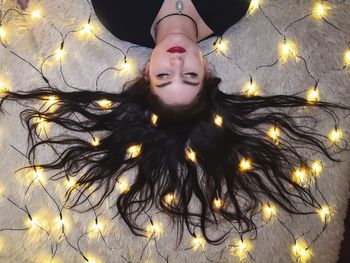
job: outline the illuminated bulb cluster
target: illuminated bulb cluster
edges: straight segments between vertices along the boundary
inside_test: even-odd
[[[151,121],[153,126],[157,126],[158,120],[158,116],[156,114],[152,114],[151,117]]]
[[[125,192],[129,191],[130,188],[129,187],[128,181],[124,178],[122,178],[118,180],[117,187],[121,193],[125,193]]]
[[[268,135],[270,139],[272,139],[275,144],[278,144],[279,143],[279,139],[281,134],[281,130],[276,126],[273,126],[268,130],[267,135]]]
[[[192,243],[192,249],[195,251],[200,250],[198,249],[202,249],[203,250],[205,245],[205,241],[204,237],[194,237],[192,240],[191,245]]]
[[[292,181],[302,186],[306,186],[306,185],[308,181],[308,173],[307,169],[303,167],[296,168],[292,175]]]
[[[219,198],[215,198],[213,201],[213,204],[214,208],[219,209],[221,209],[223,206],[223,200]]]
[[[239,166],[239,168],[241,172],[245,172],[251,169],[252,167],[252,161],[248,159],[244,158],[243,158],[240,163]]]
[[[141,147],[143,146],[139,145],[134,145],[130,146],[127,150],[127,152],[129,156],[129,158],[134,158],[138,157],[141,153]]]
[[[99,105],[99,107],[102,109],[106,110],[111,108],[113,104],[113,102],[107,99],[102,99],[95,102]]]
[[[243,93],[248,97],[255,96],[259,95],[259,88],[255,82],[249,82],[244,86],[243,91]]]
[[[279,52],[282,59],[282,62],[286,62],[290,57],[295,58],[297,61],[297,58],[295,57],[297,53],[297,48],[295,43],[289,40],[284,40],[286,41],[281,42],[279,46]]]
[[[149,224],[146,228],[147,235],[149,238],[154,237],[160,237],[162,233],[162,228],[161,224],[157,223],[152,223],[154,224]]]
[[[196,154],[193,150],[193,149],[189,147],[189,148],[186,149],[186,155],[187,159],[188,159],[195,163],[196,161]]]
[[[333,128],[329,134],[328,133],[328,138],[331,142],[336,143],[340,142],[343,137],[343,134],[341,129],[337,128],[334,129]]]
[[[321,208],[317,210],[317,212],[320,218],[323,223],[328,223],[330,221],[331,213],[330,208],[327,206],[322,206]]]
[[[222,127],[223,122],[223,118],[219,115],[215,115],[214,118],[214,122],[216,126],[221,127]]]
[[[308,262],[311,258],[312,254],[311,250],[308,247],[305,242],[301,241],[297,241],[292,247],[292,253],[295,258],[296,258],[296,262],[304,263]]]
[[[169,194],[165,195],[164,199],[167,204],[170,205],[174,203],[176,199],[175,198],[174,194],[172,193],[167,193]]]
[[[262,212],[263,210],[263,217],[265,221],[269,221],[275,217],[277,213],[276,214],[276,210],[275,206],[274,206],[270,204],[265,204],[263,207]]]
[[[319,89],[315,88],[317,87],[313,87],[311,88],[307,91],[306,98],[308,102],[308,103],[312,104],[316,103],[320,101],[320,94]]]
[[[252,246],[250,242],[246,240],[237,240],[234,245],[231,249],[230,251],[234,256],[238,257],[240,261],[243,261],[247,259],[248,253],[252,250]]]

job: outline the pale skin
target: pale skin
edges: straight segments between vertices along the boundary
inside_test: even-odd
[[[209,76],[208,63],[204,58],[197,44],[197,42],[211,35],[213,32],[203,20],[195,8],[191,0],[183,0],[184,8],[183,13],[193,18],[197,25],[198,31],[198,37],[196,34],[196,28],[192,20],[187,17],[178,15],[168,17],[160,22],[157,28],[157,34],[155,34],[154,26],[158,20],[167,15],[173,13],[177,13],[176,6],[176,0],[165,0],[162,5],[152,26],[150,32],[156,44],[151,56],[150,61],[146,64],[144,72],[144,77],[149,80],[152,92],[158,96],[164,103],[172,105],[176,104],[180,105],[184,105],[189,103],[197,96],[203,85],[203,81]],[[186,52],[178,53],[179,52],[172,53],[168,52],[169,48],[180,45]],[[28,0],[16,0],[23,10],[28,6]]]

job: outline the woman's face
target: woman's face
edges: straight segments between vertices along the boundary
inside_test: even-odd
[[[150,61],[146,68],[146,72],[150,81],[152,92],[160,98],[165,104],[179,104],[181,105],[188,104],[197,96],[203,85],[204,78],[208,75],[207,62],[203,57],[201,52],[196,43],[191,40],[182,34],[172,34],[157,44],[152,53]]]

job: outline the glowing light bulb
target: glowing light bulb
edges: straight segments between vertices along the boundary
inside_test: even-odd
[[[44,176],[43,169],[40,167],[35,167],[33,170],[33,179],[35,179],[44,180]]]
[[[8,91],[8,86],[4,81],[0,80],[0,93]]]
[[[311,166],[311,170],[314,175],[317,176],[322,172],[323,168],[322,162],[317,160],[313,162]]]
[[[308,102],[308,103],[312,104],[316,103],[320,101],[320,94],[319,89],[318,89],[314,87],[311,88],[307,91],[306,98]]]
[[[111,108],[113,104],[113,102],[107,99],[103,99],[96,101],[100,108],[106,110]]]
[[[276,126],[272,126],[268,131],[267,133],[270,138],[277,144],[279,143],[279,139],[281,132],[281,130]]]
[[[342,140],[343,135],[342,130],[338,128],[336,128],[332,130],[331,131],[328,135],[328,138],[331,142],[336,143],[340,142],[341,138]]]
[[[100,144],[100,139],[98,137],[94,136],[91,141],[91,145],[95,147],[99,146]]]
[[[141,154],[141,145],[134,145],[130,147],[127,150],[128,153],[130,158],[135,158]]]
[[[152,114],[151,119],[152,125],[157,126],[158,118],[159,117],[155,114]]]
[[[92,227],[91,227],[93,231],[97,231],[98,232],[103,230],[103,226],[102,223],[98,222],[95,221],[92,225]]]
[[[276,216],[276,210],[275,206],[269,204],[265,204],[263,207],[263,216],[265,220],[270,220]]]
[[[350,50],[346,50],[348,51],[345,51],[344,56],[344,63],[346,66],[350,65]]]
[[[170,205],[171,204],[175,202],[175,197],[173,193],[168,193],[164,198],[165,202]]]
[[[146,229],[147,234],[149,238],[153,236],[155,237],[159,237],[162,233],[162,228],[161,224],[157,223],[152,223],[154,224],[149,224]]]
[[[251,169],[252,168],[252,164],[251,160],[244,158],[243,158],[240,163],[239,166],[241,172],[245,172]]]
[[[289,59],[287,58],[293,57],[298,61],[296,56],[297,52],[297,48],[295,43],[289,40],[285,40],[279,44],[279,48],[280,52],[279,52],[283,63],[284,63]]]
[[[192,248],[195,252],[196,251],[201,248],[203,249],[205,245],[205,239],[202,237],[194,237],[192,240]]]
[[[259,95],[259,88],[255,82],[249,82],[244,86],[243,91],[243,93],[248,97],[255,96]]]
[[[312,253],[310,249],[304,241],[297,241],[292,247],[292,256],[296,258],[296,262],[298,262],[305,263],[311,259]]]
[[[58,60],[62,60],[64,57],[66,53],[65,53],[64,49],[57,49],[55,53],[55,58]]]
[[[47,98],[47,103],[50,105],[56,104],[58,101],[58,97],[54,95],[52,95]]]
[[[195,163],[196,161],[196,154],[191,147],[190,147],[186,149],[186,157],[190,160]]]
[[[86,23],[88,24],[85,24],[79,32],[82,35],[89,35],[93,33],[93,29],[94,29],[92,25],[90,23]]]
[[[220,39],[216,45],[217,50],[220,52],[226,52],[228,49],[228,41],[226,40],[221,39],[221,41]]]
[[[251,243],[247,240],[236,240],[233,247],[232,247],[230,251],[233,255],[238,257],[240,261],[242,261],[246,260],[249,252],[251,251],[252,247]]]
[[[37,129],[42,130],[46,128],[47,124],[47,122],[45,118],[40,116],[39,116],[34,119],[35,126],[36,124]]]
[[[35,9],[37,10],[33,10],[31,13],[31,17],[35,19],[40,19],[42,17],[42,13],[40,9]]]
[[[120,178],[118,181],[118,182],[117,186],[119,190],[121,193],[125,193],[125,192],[129,191],[130,188],[128,182],[125,178]]]
[[[252,0],[249,7],[248,12],[250,15],[254,13],[258,8],[259,10],[259,5],[261,4],[261,0]]]
[[[70,180],[66,180],[65,183],[66,188],[68,188],[68,189],[73,187],[76,186],[76,182],[77,183],[75,179],[71,178],[68,179]]]
[[[4,27],[5,26],[0,26],[0,38],[4,38],[6,35],[6,31]]]
[[[213,204],[214,208],[219,209],[221,209],[223,206],[223,200],[219,198],[215,198],[213,201]]]
[[[91,254],[89,252],[86,256],[87,262],[85,263],[101,263],[101,261]]]
[[[322,206],[321,208],[317,210],[318,213],[320,218],[323,223],[328,223],[330,221],[331,213],[330,208],[327,206]]]
[[[222,127],[223,122],[223,118],[219,115],[215,115],[214,118],[214,122],[216,126],[221,127]]]
[[[313,10],[314,16],[317,19],[321,19],[321,18],[326,16],[327,15],[327,11],[331,8],[329,6],[324,3],[316,3],[314,6]]]
[[[308,176],[308,174],[306,168],[302,167],[296,168],[292,175],[292,181],[302,186],[305,186],[307,182]]]

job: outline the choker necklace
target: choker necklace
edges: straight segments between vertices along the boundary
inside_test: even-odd
[[[156,36],[157,28],[159,23],[163,20],[168,17],[177,15],[182,16],[184,16],[188,18],[192,21],[195,26],[196,30],[196,38],[198,38],[198,28],[197,24],[194,19],[190,16],[186,14],[183,13],[184,6],[182,1],[180,0],[178,0],[176,3],[176,7],[177,13],[172,13],[167,15],[163,17],[157,21],[154,27],[155,32],[155,36]]]

